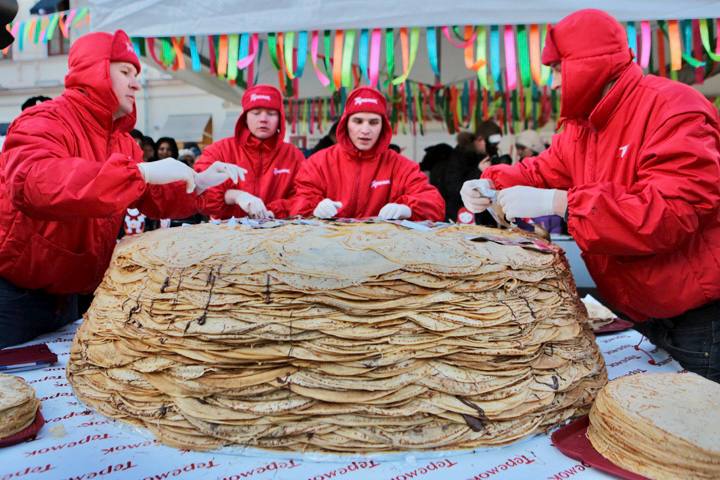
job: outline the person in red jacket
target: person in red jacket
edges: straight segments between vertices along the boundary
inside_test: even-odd
[[[375,89],[368,87],[358,87],[348,97],[343,114],[336,130],[338,143],[313,155],[303,164],[296,181],[296,201],[293,213],[305,216],[313,215],[320,218],[364,218],[378,216],[384,219],[443,220],[445,207],[444,200],[436,188],[429,184],[428,179],[419,169],[418,164],[388,148],[392,135],[391,127],[387,116],[385,98]]]
[[[141,65],[125,32],[112,33],[92,33],[79,38],[70,49],[66,89],[59,97],[25,110],[10,126],[0,159],[1,182],[0,195],[0,348],[26,341],[78,318],[77,294],[94,292],[109,263],[127,207],[137,208],[145,214],[157,218],[170,216],[185,217],[196,213],[197,192],[243,174],[236,166],[217,164],[201,176],[175,158],[142,164],[142,152],[129,133],[136,121],[135,94],[140,89],[136,77]]]
[[[304,157],[299,149],[284,141],[285,127],[285,117],[282,95],[278,89],[269,85],[257,85],[246,90],[242,98],[243,112],[236,124],[234,137],[223,139],[207,147],[193,167],[200,173],[215,161],[219,160],[243,167],[247,172],[245,179],[236,186],[229,181],[208,191],[200,208],[203,214],[222,219],[236,217],[266,218],[270,217],[283,218],[288,216],[291,200],[294,194],[294,182],[296,174]]]
[[[717,112],[701,94],[684,84],[645,74],[633,60],[624,28],[610,15],[598,10],[580,10],[563,19],[552,29],[542,55],[543,63],[555,68],[554,81],[562,90],[561,116],[565,126],[547,151],[513,166],[495,166],[485,171],[481,179],[466,183],[461,194],[470,211],[482,211],[490,202],[480,194],[481,184],[498,189],[497,200],[509,217],[534,217],[552,214],[564,216],[603,298],[617,309],[639,323],[637,328],[658,346],[664,348],[687,369],[720,382],[720,137]]]

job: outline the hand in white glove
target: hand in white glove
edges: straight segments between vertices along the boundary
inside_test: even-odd
[[[230,205],[237,205],[248,214],[249,217],[254,219],[265,218],[273,218],[273,214],[268,211],[262,199],[244,191],[231,189],[225,192],[225,202]]]
[[[502,208],[506,216],[509,220],[515,218],[532,218],[549,215],[556,215],[564,214],[564,208],[562,212],[557,212],[556,195],[558,200],[562,197],[562,191],[551,189],[543,189],[526,186],[516,186],[500,190],[497,195],[497,202]]]
[[[461,198],[466,209],[473,213],[479,213],[487,209],[491,203],[491,199],[487,196],[490,190],[494,190],[494,184],[489,180],[483,179],[465,181],[460,191]]]
[[[404,204],[388,203],[381,209],[378,215],[381,219],[386,220],[407,219],[412,216],[412,212],[411,208]]]
[[[233,183],[237,184],[237,182],[245,179],[246,170],[236,165],[218,161],[215,161],[212,165],[202,172],[196,174],[196,193],[199,194],[207,189],[224,183],[226,180],[231,179]]]
[[[334,201],[330,199],[326,198],[318,203],[316,207],[313,212],[313,216],[324,219],[331,218],[336,216],[339,210],[343,206],[341,202]]]
[[[137,166],[143,178],[147,184],[160,185],[167,184],[183,180],[186,184],[186,193],[192,193],[195,189],[195,171],[184,163],[172,158],[168,158],[151,162],[138,163]]]

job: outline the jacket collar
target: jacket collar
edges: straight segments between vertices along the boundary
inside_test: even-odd
[[[590,123],[595,130],[602,130],[606,125],[620,106],[629,96],[643,78],[642,70],[637,64],[631,63],[620,76],[604,96],[594,108],[589,117]]]

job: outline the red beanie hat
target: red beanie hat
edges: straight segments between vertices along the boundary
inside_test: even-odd
[[[125,62],[133,64],[139,73],[141,69],[141,66],[131,41],[127,34],[122,30],[117,30],[112,37],[110,58],[110,62]]]
[[[244,112],[257,108],[265,108],[275,110],[279,112],[282,111],[283,99],[281,92],[272,85],[255,85],[245,91],[242,98],[242,107]]]
[[[387,116],[387,107],[385,97],[377,90],[371,87],[365,86],[357,88],[351,92],[347,99],[345,106],[344,115],[349,116],[356,113],[374,113],[383,116]]]

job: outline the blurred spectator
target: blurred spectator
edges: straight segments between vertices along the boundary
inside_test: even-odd
[[[440,186],[444,180],[448,160],[453,152],[453,148],[446,143],[441,143],[425,148],[425,154],[419,166],[421,171],[425,172],[428,176],[431,184],[440,190]]]
[[[401,147],[396,144],[392,143],[388,146],[389,149],[394,151],[397,153],[401,153],[402,151]]]
[[[142,132],[136,129],[132,129],[130,133],[131,137],[135,140],[139,147],[142,149],[142,142],[143,136]]]
[[[515,141],[518,157],[518,161],[521,161],[526,158],[536,156],[540,153],[545,150],[545,146],[539,134],[533,130],[525,130],[518,134]]]
[[[191,150],[193,153],[195,158],[198,158],[202,153],[202,151],[199,145],[195,142],[186,142],[188,143],[184,143],[183,148]]]
[[[196,157],[192,149],[187,148],[179,150],[179,156],[178,160],[179,160],[191,167],[195,164]]]
[[[21,111],[23,111],[40,103],[51,100],[51,98],[46,96],[34,96],[29,98],[23,103],[21,107]]]
[[[338,125],[338,121],[335,121],[332,125],[327,135],[321,138],[317,144],[313,148],[310,152],[309,156],[311,156],[319,151],[332,146],[337,143],[336,134],[336,130]]]
[[[174,138],[167,137],[162,137],[157,140],[156,145],[156,151],[157,159],[160,160],[168,158],[178,159],[179,153],[177,144]]]
[[[490,166],[489,158],[485,149],[486,141],[481,137],[477,137],[469,132],[461,132],[456,135],[457,145],[451,152],[440,173],[437,187],[446,202],[446,219],[455,219],[462,204],[460,192],[463,183],[467,180],[479,178],[481,166],[483,162]]]
[[[151,137],[147,136],[143,136],[141,143],[141,147],[143,151],[143,162],[151,162],[157,160],[156,150],[154,141]]]

